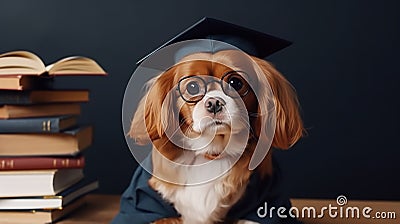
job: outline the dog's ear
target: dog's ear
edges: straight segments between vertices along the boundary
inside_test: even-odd
[[[170,70],[148,82],[149,87],[146,95],[142,98],[134,115],[128,135],[133,138],[137,144],[144,145],[149,143],[154,140],[161,138],[164,134],[167,128],[172,128],[171,126],[175,124],[174,120],[176,120],[175,106],[173,102],[174,95],[173,82],[172,83],[173,77],[169,76],[174,72]]]
[[[141,145],[145,145],[151,142],[149,137],[150,137],[147,131],[147,130],[144,117],[145,111],[145,104],[148,93],[146,93],[146,94],[140,101],[137,108],[131,123],[130,130],[128,134],[130,137],[134,139],[136,144]]]
[[[299,111],[299,103],[294,88],[271,64],[264,60],[254,57],[252,57],[259,67],[266,78],[271,88],[274,99],[276,118],[275,132],[272,143],[272,147],[282,149],[287,149],[294,145],[303,135],[304,131],[303,123]],[[268,101],[262,98],[267,96],[265,88],[259,87],[259,107],[267,107],[267,105],[261,105]],[[256,129],[260,138],[259,134],[263,127],[265,129],[265,123],[270,121],[263,120],[262,116],[257,118],[256,123]]]

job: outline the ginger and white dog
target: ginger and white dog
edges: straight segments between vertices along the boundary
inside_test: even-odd
[[[230,209],[243,197],[251,175],[259,175],[261,179],[270,177],[274,172],[270,151],[255,170],[248,169],[250,161],[258,144],[269,140],[271,144],[260,147],[288,149],[300,139],[303,133],[303,126],[299,111],[299,104],[294,90],[290,83],[267,61],[254,57],[248,56],[248,60],[237,62],[237,52],[230,50],[224,50],[214,53],[196,53],[185,57],[178,63],[151,81],[149,90],[140,103],[134,116],[129,134],[139,144],[153,143],[152,158],[153,172],[148,184],[161,195],[163,199],[173,205],[181,217],[160,219],[154,223],[174,223],[197,224],[227,223],[226,216]],[[274,124],[275,133],[265,133],[266,120],[262,111],[266,106],[268,87],[272,92],[276,120]],[[254,223],[245,221],[234,220],[233,223]]]

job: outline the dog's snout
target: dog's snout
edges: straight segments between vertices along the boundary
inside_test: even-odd
[[[225,101],[222,99],[218,97],[211,97],[205,101],[205,107],[208,112],[216,114],[216,113],[220,112],[225,104]]]

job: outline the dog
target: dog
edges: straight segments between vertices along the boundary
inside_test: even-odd
[[[129,134],[139,145],[153,143],[152,156],[153,171],[148,183],[151,188],[160,194],[164,201],[172,204],[181,217],[157,219],[155,224],[172,223],[197,224],[230,223],[255,223],[247,220],[234,220],[228,221],[226,217],[230,209],[245,196],[245,192],[252,175],[256,175],[261,179],[267,179],[273,175],[272,150],[268,152],[256,169],[252,170],[248,168],[257,147],[287,149],[294,145],[303,135],[304,129],[299,110],[299,103],[294,88],[270,63],[257,57],[249,56],[246,60],[240,59],[235,50],[224,50],[214,53],[196,53],[186,56],[173,66],[149,82],[149,89],[140,102],[133,118]],[[267,100],[273,100],[275,117],[273,136],[264,129],[269,122],[262,110],[268,107]]]

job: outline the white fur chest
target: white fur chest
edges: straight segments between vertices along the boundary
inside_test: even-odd
[[[179,189],[173,197],[172,200],[176,209],[182,216],[184,223],[191,224],[201,224],[199,223],[205,224],[212,223],[219,217],[212,217],[212,214],[220,204],[220,202],[223,196],[223,187],[222,178],[213,181],[205,184],[192,186],[186,186]]]
[[[234,145],[224,144],[225,139],[216,138],[202,150],[196,151],[185,151],[180,157],[175,160],[176,164],[184,164],[189,166],[172,165],[175,168],[171,168],[168,173],[173,173],[176,179],[185,184],[179,185],[162,184],[155,186],[156,190],[162,195],[164,199],[172,203],[177,211],[181,216],[184,224],[212,224],[222,220],[234,202],[242,196],[245,186],[239,187],[238,183],[232,183],[227,180],[231,174],[231,167],[235,164],[236,160],[233,155],[240,155],[243,149],[232,146],[237,146],[237,138],[232,138],[230,142]],[[212,162],[204,157],[204,152],[220,152],[225,149],[226,154],[222,159],[213,160]],[[204,136],[191,143],[200,143],[204,144]],[[229,202],[227,202],[227,197],[234,195],[234,199],[230,198]],[[196,145],[190,145],[191,147],[196,148]],[[164,168],[170,166],[163,166]]]
[[[228,211],[231,205],[224,205],[222,201],[232,190],[232,186],[226,186],[225,177],[231,173],[229,171],[216,179],[201,184],[176,186],[171,187],[171,185],[159,185],[156,190],[168,201],[174,204],[175,208],[181,216],[184,224],[211,224],[217,221],[221,218],[226,215],[216,211],[221,211],[220,207],[224,207],[224,211]],[[189,182],[199,176],[206,175],[207,170],[189,169],[182,172],[182,170],[177,170],[176,174],[185,176]],[[214,171],[221,172],[229,166],[230,161],[223,161],[216,167]],[[236,189],[239,197],[241,190]]]

